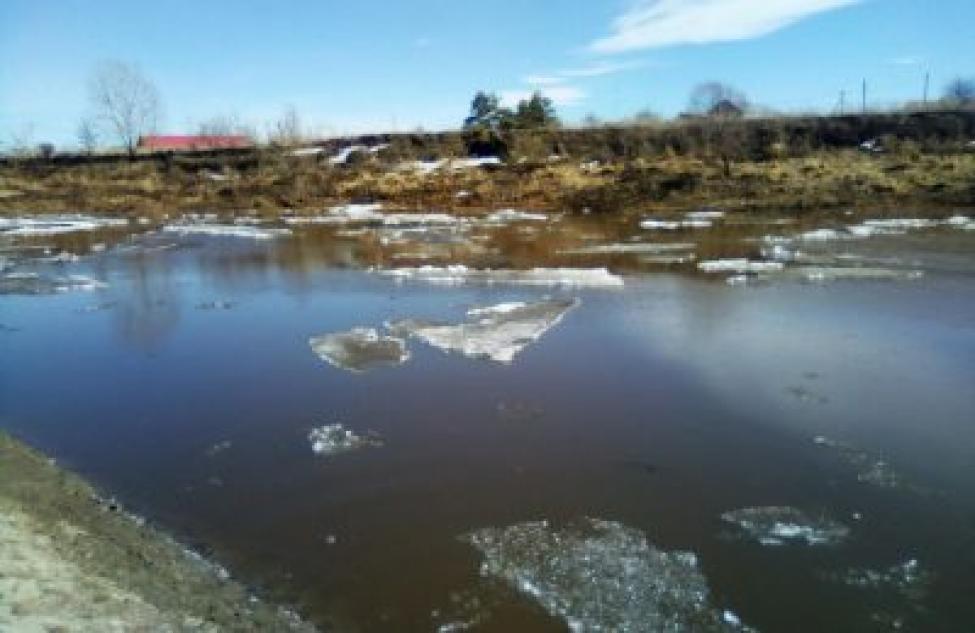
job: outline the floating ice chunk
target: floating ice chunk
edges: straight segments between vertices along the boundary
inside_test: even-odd
[[[919,270],[910,270],[868,267],[809,266],[802,266],[796,269],[800,276],[807,281],[819,283],[844,279],[857,280],[912,280],[919,279],[924,276],[924,272]]]
[[[462,223],[464,219],[444,213],[395,213],[382,215],[382,223],[387,226],[419,226],[442,225],[454,225]]]
[[[92,231],[104,228],[128,226],[128,220],[123,218],[110,218],[76,214],[64,214],[29,217],[0,217],[0,235],[15,236],[50,235],[84,231]]]
[[[447,351],[457,352],[470,357],[487,359],[502,363],[511,363],[520,352],[557,324],[569,310],[578,305],[579,301],[546,300],[534,303],[506,303],[468,310],[468,322],[454,325],[432,323],[409,319],[390,323],[389,328],[393,333],[403,336],[414,336],[434,347]]]
[[[217,237],[230,237],[247,239],[262,240],[272,239],[291,234],[290,228],[265,228],[253,226],[230,224],[222,224],[192,221],[182,221],[162,227],[164,231],[178,234],[183,236],[188,235],[201,235]]]
[[[357,373],[384,366],[400,365],[409,359],[409,353],[402,338],[383,336],[374,328],[355,328],[346,332],[335,333],[309,338],[309,344],[314,352],[322,359],[338,368]]]
[[[850,235],[835,229],[827,228],[820,228],[802,233],[796,236],[800,241],[829,241],[849,238]]]
[[[371,447],[379,447],[383,445],[381,439],[371,434],[361,436],[346,428],[341,424],[329,424],[312,430],[308,437],[313,452],[320,455],[329,456]]]
[[[645,254],[652,255],[675,252],[692,251],[695,247],[695,243],[621,243],[599,244],[579,247],[560,251],[561,254],[574,255],[602,255],[625,254]]]
[[[784,264],[779,261],[755,261],[741,258],[735,259],[706,260],[698,263],[698,269],[707,273],[728,273],[747,274],[777,272],[783,270]]]
[[[846,526],[824,517],[812,518],[796,508],[780,506],[767,506],[741,509],[724,513],[721,517],[723,521],[736,525],[747,535],[763,545],[782,545],[788,543],[804,543],[809,546],[820,545],[833,545],[841,542],[848,537],[850,530]]]
[[[918,600],[923,599],[933,579],[933,575],[922,567],[917,559],[913,558],[881,570],[869,569],[849,569],[839,574],[826,574],[827,578],[851,586],[865,589],[884,590],[892,590],[909,600]]]
[[[816,445],[834,450],[840,458],[856,471],[857,480],[862,483],[885,488],[897,488],[903,485],[902,478],[889,463],[885,460],[849,443],[822,436],[816,436],[813,441]]]
[[[383,216],[380,212],[382,205],[378,203],[366,203],[364,204],[349,204],[332,207],[326,215],[289,217],[284,220],[288,225],[315,224],[343,224],[363,222],[382,222]]]
[[[695,229],[700,228],[710,228],[713,224],[711,220],[698,218],[698,219],[691,218],[682,220],[667,220],[645,219],[640,222],[640,227],[646,230],[661,230],[672,231],[689,228]]]
[[[83,275],[51,276],[42,276],[36,273],[8,273],[0,277],[0,295],[40,295],[62,293],[74,291],[94,291],[104,289],[108,287],[107,283]]]
[[[546,221],[550,218],[547,214],[526,212],[513,209],[503,209],[490,213],[484,220],[493,223],[502,223],[524,221]]]
[[[725,212],[716,210],[699,210],[690,212],[685,215],[685,218],[692,221],[713,220],[721,219],[725,217]]]
[[[564,620],[571,631],[745,631],[736,618],[730,619],[711,606],[707,581],[699,569],[696,556],[689,552],[665,552],[651,545],[641,532],[616,522],[587,518],[555,530],[546,521],[528,522],[502,528],[485,528],[466,535],[461,539],[474,546],[483,557],[481,575],[503,580],[517,591],[536,601],[549,613]]]
[[[640,221],[640,227],[649,230],[676,230],[681,228],[681,222],[677,221],[670,221],[648,219]]]
[[[473,269],[463,265],[451,265],[449,266],[429,266],[379,269],[375,272],[401,280],[413,280],[444,284],[456,284],[471,283],[577,287],[620,287],[624,285],[623,278],[610,272],[604,268],[581,269],[577,268],[536,268],[525,270]]]

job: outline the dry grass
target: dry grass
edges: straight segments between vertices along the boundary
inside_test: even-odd
[[[397,169],[395,165],[374,160],[351,168],[335,167],[314,160],[277,157],[265,158],[249,169],[221,171],[160,166],[152,163],[0,168],[0,212],[57,212],[76,211],[157,217],[188,211],[254,211],[272,217],[286,210],[318,210],[340,202],[372,200],[403,208],[452,210],[465,215],[502,207],[611,214],[662,212],[703,205],[734,209],[809,209],[896,204],[975,205],[975,153],[920,154],[912,147],[896,153],[869,155],[851,150],[822,152],[803,157],[732,163],[729,177],[720,161],[665,154],[656,159],[643,158],[608,163],[595,167],[568,160],[558,163],[522,163],[495,169],[439,170],[429,173]]]

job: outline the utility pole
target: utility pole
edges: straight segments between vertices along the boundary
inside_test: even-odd
[[[846,93],[845,89],[840,91],[839,104],[839,113],[841,116],[845,114],[845,101]]]
[[[928,102],[930,79],[930,72],[926,72],[924,80],[923,102],[926,106]]]
[[[865,115],[867,111],[867,82],[864,77],[862,84],[862,113]]]

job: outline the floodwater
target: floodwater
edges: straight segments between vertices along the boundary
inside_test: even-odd
[[[354,248],[341,241],[283,236],[267,240],[158,232],[121,240],[97,233],[71,237],[69,245],[84,254],[78,261],[21,263],[20,268],[53,276],[84,275],[107,286],[36,295],[13,292],[0,298],[0,424],[226,565],[265,595],[290,603],[324,627],[361,631],[479,630],[484,631],[560,631],[567,623],[503,581],[481,576],[482,555],[464,535],[544,520],[557,527],[591,517],[628,526],[661,550],[693,552],[709,589],[710,605],[761,631],[973,630],[975,577],[975,232],[937,230],[814,246],[923,270],[923,277],[903,280],[856,278],[814,284],[791,275],[730,285],[722,277],[682,271],[626,274],[623,289],[407,282],[359,269]],[[412,318],[458,324],[473,307],[548,299],[579,303],[509,363],[445,352],[410,338],[408,360],[355,373],[325,362],[308,345],[313,337]],[[742,509],[767,507],[843,526],[842,542],[754,539],[721,517]],[[369,441],[362,450],[316,453],[308,439],[314,429],[336,424]],[[924,585],[906,590],[862,570],[923,569]],[[109,242],[90,253],[91,241]]]

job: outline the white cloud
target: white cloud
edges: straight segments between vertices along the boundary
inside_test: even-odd
[[[916,66],[922,64],[922,58],[915,56],[904,56],[890,60],[891,64],[902,66]]]
[[[647,63],[634,61],[630,62],[601,63],[583,67],[563,70],[559,72],[559,76],[575,78],[582,78],[603,76],[617,73],[642,67]]]
[[[588,45],[591,51],[610,54],[636,50],[684,44],[699,44],[750,39],[768,34],[815,14],[856,4],[861,0],[639,0],[614,20],[611,34]]]
[[[565,83],[565,78],[560,76],[544,75],[530,75],[523,78],[522,81],[527,84],[535,86],[550,86]]]
[[[606,62],[580,67],[563,69],[551,74],[534,74],[526,76],[522,79],[523,83],[533,86],[553,86],[565,84],[571,79],[589,78],[609,75],[645,66],[647,62],[631,61],[629,62]]]
[[[569,106],[574,105],[582,101],[586,98],[586,94],[580,89],[574,86],[568,85],[553,85],[541,89],[542,94],[552,100],[553,104],[557,106]],[[532,96],[533,90],[505,90],[500,93],[501,104],[506,107],[513,107],[517,105],[519,101],[526,100]]]

